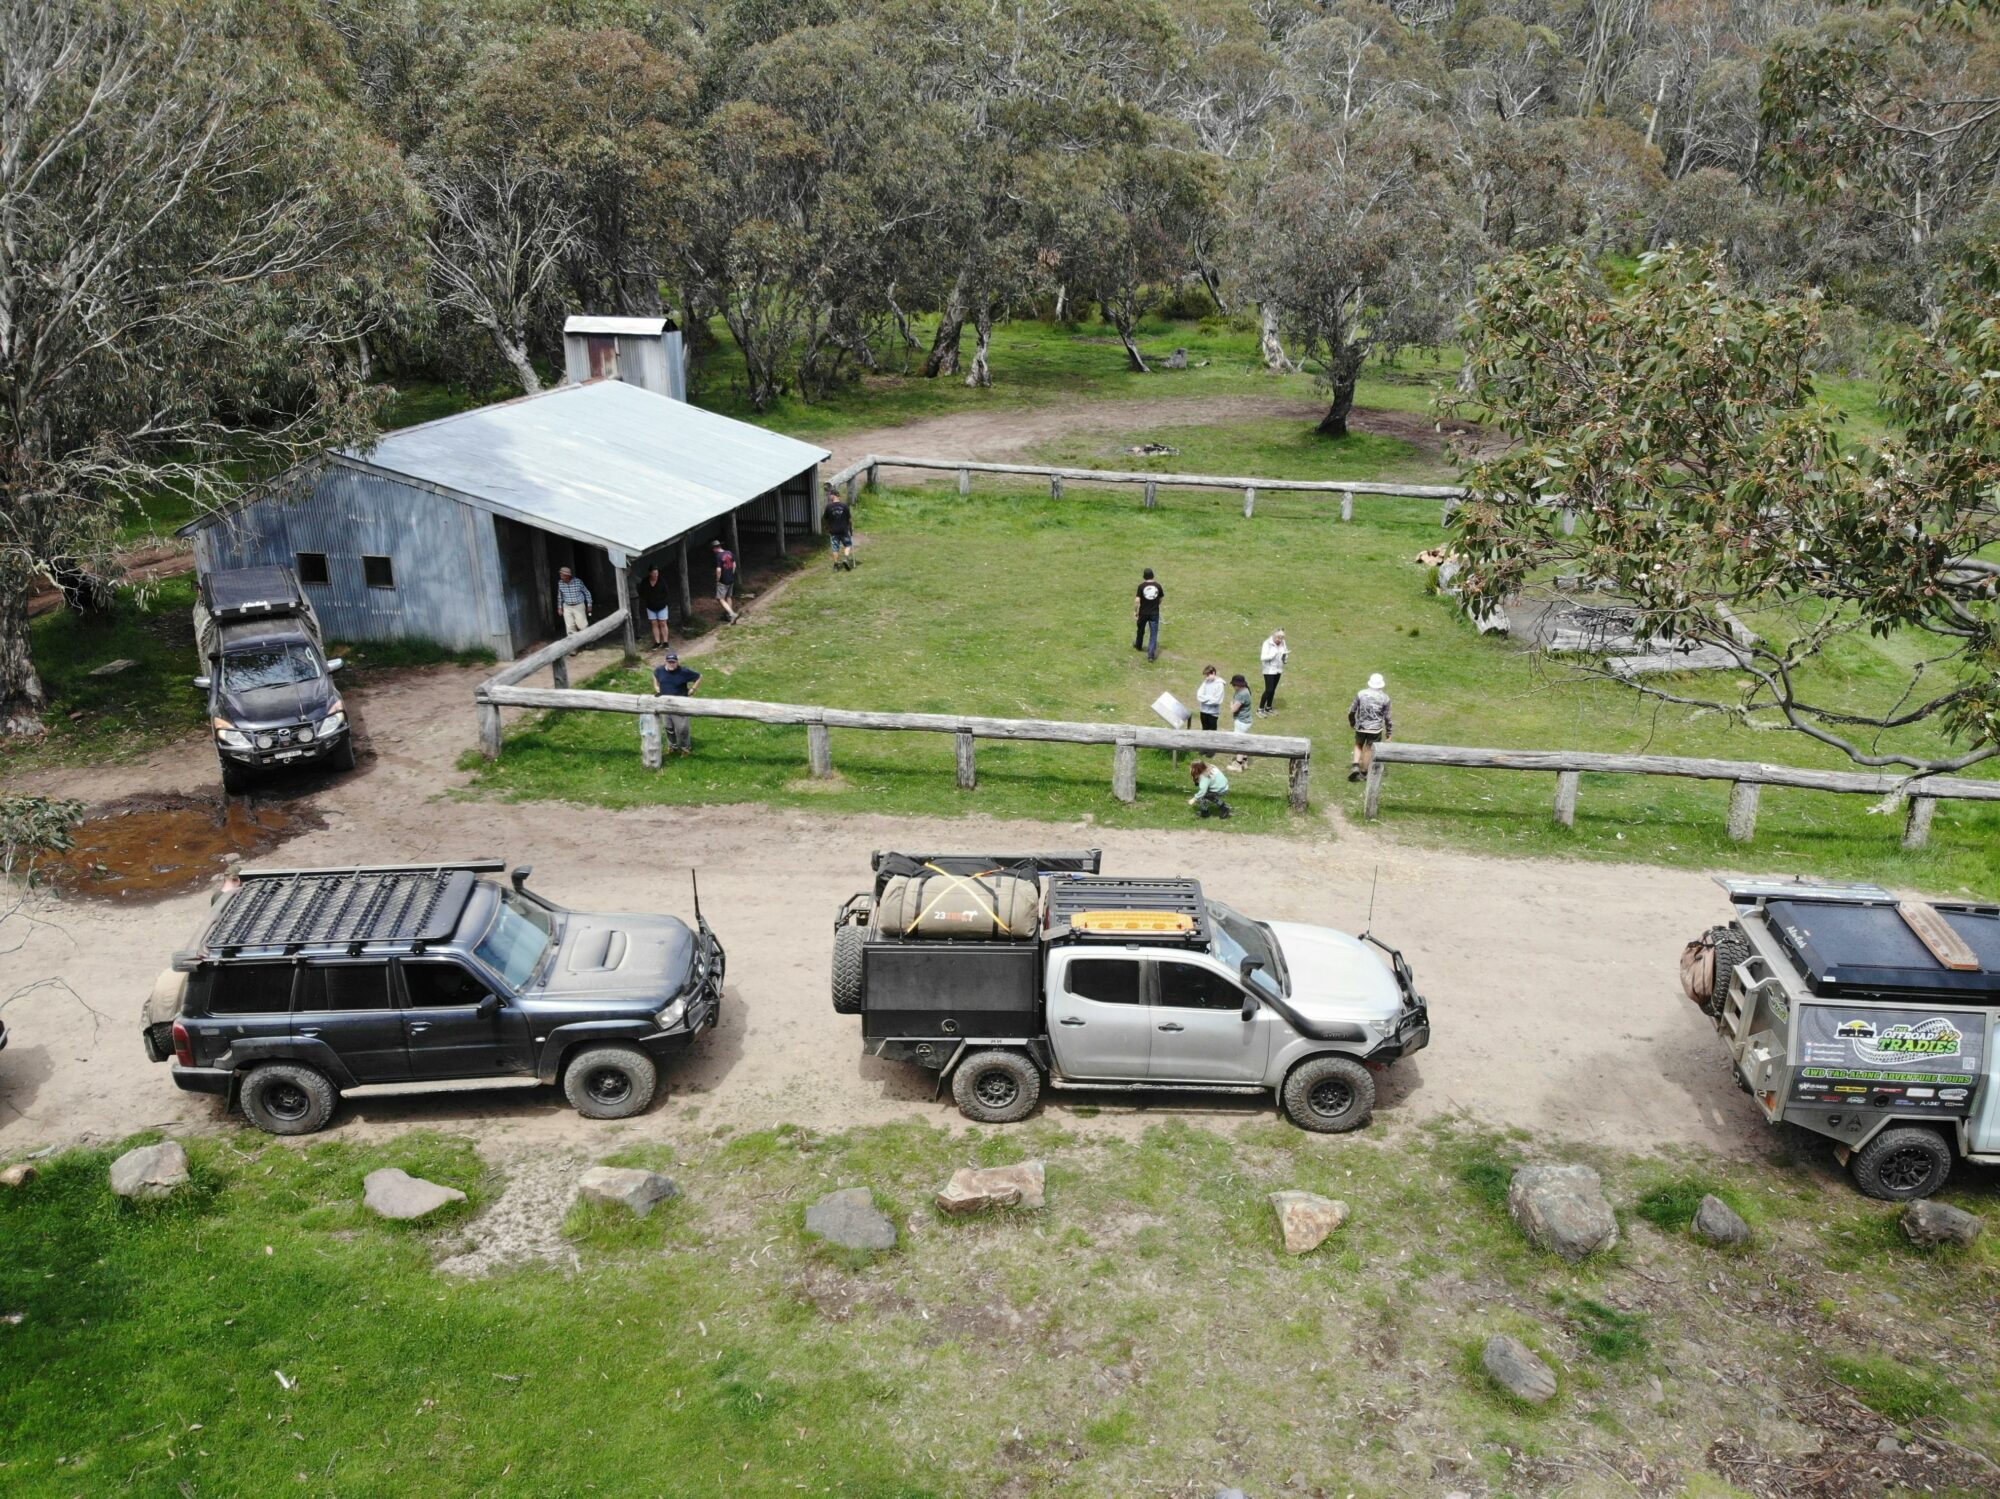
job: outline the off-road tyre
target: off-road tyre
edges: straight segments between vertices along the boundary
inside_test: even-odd
[[[865,996],[863,973],[866,930],[858,926],[844,925],[835,930],[832,966],[832,1005],[836,1014],[855,1015],[863,1013]]]
[[[1359,1062],[1345,1056],[1317,1056],[1300,1063],[1285,1080],[1279,1095],[1284,1114],[1303,1130],[1324,1133],[1342,1133],[1361,1128],[1370,1121],[1376,1098],[1375,1082],[1369,1070]]]
[[[334,770],[344,772],[356,769],[357,757],[351,728],[343,734],[338,745],[328,757],[328,764]]]
[[[1712,983],[1710,995],[1701,1008],[1713,1019],[1720,1020],[1727,1001],[1731,971],[1751,957],[1751,950],[1745,938],[1732,927],[1724,927],[1717,930],[1713,951]]]
[[[238,1102],[245,1116],[262,1131],[283,1136],[311,1134],[325,1127],[333,1114],[339,1094],[332,1081],[316,1068],[301,1064],[272,1062],[251,1067],[239,1086]]]
[[[1913,1126],[1887,1128],[1852,1156],[1849,1167],[1857,1188],[1866,1196],[1882,1201],[1903,1202],[1928,1197],[1941,1188],[1952,1168],[1952,1150],[1943,1137],[1932,1129]]]
[[[572,1057],[564,1071],[562,1084],[566,1099],[585,1118],[605,1120],[627,1118],[641,1113],[650,1105],[658,1086],[658,1067],[652,1058],[637,1048],[620,1045],[591,1046]]]
[[[1017,1052],[990,1050],[976,1053],[962,1061],[952,1076],[952,1092],[959,1109],[967,1118],[984,1123],[1014,1123],[1026,1117],[1037,1104],[1042,1085],[1041,1072],[1031,1059]]]
[[[220,771],[222,787],[226,795],[241,795],[246,793],[250,786],[251,777],[248,769],[225,758],[220,760]]]

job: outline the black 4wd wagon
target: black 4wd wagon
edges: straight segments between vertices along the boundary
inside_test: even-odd
[[[585,913],[556,906],[527,887],[528,868],[517,869],[507,886],[487,877],[505,867],[495,859],[451,864],[244,872],[239,889],[217,901],[194,949],[177,954],[146,1005],[144,1040],[152,1061],[170,1060],[177,1087],[224,1096],[263,1130],[300,1135],[324,1127],[343,1092],[400,1090],[445,1081],[521,1079],[556,1085],[586,1118],[623,1118],[645,1110],[657,1090],[660,1063],[717,1020],[724,978],[724,952],[696,906],[694,928],[670,915]]]

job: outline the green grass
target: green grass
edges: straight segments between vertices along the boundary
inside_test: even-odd
[[[1715,717],[1647,702],[1625,687],[1571,679],[1503,639],[1475,636],[1412,558],[1441,538],[1433,503],[1361,499],[1349,525],[1327,504],[1272,493],[1246,521],[1238,496],[1168,491],[1150,512],[1127,490],[1072,490],[1061,502],[1038,490],[980,485],[968,501],[943,484],[864,497],[859,571],[837,575],[819,558],[700,662],[706,694],[847,707],[1145,723],[1162,690],[1190,702],[1204,663],[1257,678],[1256,645],[1274,625],[1286,626],[1294,652],[1275,717],[1258,729],[1314,739],[1314,798],[1359,816],[1359,788],[1345,783],[1347,702],[1371,670],[1388,675],[1401,739],[1447,744],[1638,751],[1841,767],[1841,756],[1796,737],[1734,729]],[[1136,806],[1109,797],[1110,754],[1100,748],[980,743],[978,790],[956,791],[947,736],[835,733],[836,781],[807,778],[803,730],[699,722],[696,756],[653,774],[640,765],[635,724],[621,715],[554,715],[512,731],[503,761],[477,774],[484,792],[626,805],[746,802],[933,815],[963,812],[1131,827],[1189,824],[1186,759],[1143,753]],[[1946,892],[2000,893],[2000,811],[1984,804],[1942,803],[1928,851],[1903,852],[1898,818],[1870,814],[1871,799],[1767,789],[1753,847],[1727,841],[1725,784],[1586,774],[1574,829],[1556,828],[1550,815],[1553,776],[1396,768],[1384,783],[1384,824],[1402,837],[1514,854],[1556,854],[1873,878]],[[1238,816],[1227,828],[1203,823],[1199,837],[1240,830],[1327,833],[1326,820],[1287,813],[1281,765],[1264,761],[1232,779]],[[1142,566],[1156,566],[1168,590],[1162,659],[1154,666],[1130,650],[1130,594]],[[1828,669],[1859,692],[1889,691],[1906,643],[1843,640]],[[596,685],[638,692],[643,674],[615,671]],[[1346,448],[1329,442],[1317,461],[1337,471]],[[1209,453],[1248,440],[1229,433]]]
[[[1748,1172],[1784,1249],[1767,1264],[1813,1263],[1811,1277],[1723,1272],[1712,1252],[1683,1238],[1577,1268],[1529,1251],[1465,1169],[1533,1146],[1442,1122],[1417,1129],[1385,1117],[1364,1135],[1315,1138],[1253,1114],[1231,1128],[1172,1124],[1082,1140],[1048,1122],[957,1134],[909,1123],[833,1134],[787,1125],[745,1133],[656,1119],[671,1141],[601,1143],[609,1160],[670,1170],[683,1193],[642,1221],[594,1207],[569,1214],[561,1257],[468,1282],[433,1267],[479,1235],[506,1182],[465,1140],[416,1131],[386,1144],[271,1141],[240,1128],[192,1140],[193,1188],[162,1205],[121,1204],[105,1187],[106,1150],[59,1154],[24,1188],[0,1191],[0,1328],[10,1377],[0,1383],[0,1490],[32,1499],[79,1494],[520,1494],[967,1496],[1287,1491],[1292,1473],[1368,1499],[1435,1489],[1434,1456],[1463,1454],[1505,1490],[1510,1466],[1532,1455],[1679,1465],[1742,1425],[1741,1386],[1801,1392],[1800,1350],[1833,1347],[1824,1370],[1896,1421],[1923,1419],[1958,1442],[1994,1454],[2000,1262],[1985,1246],[1951,1260],[1884,1249],[1853,1267],[1818,1269],[1828,1233],[1894,1215],[1797,1167]],[[928,1200],[955,1166],[1027,1157],[1047,1162],[1048,1209],[948,1220]],[[825,1191],[870,1185],[902,1231],[897,1251],[865,1261],[826,1255],[802,1233],[802,1209]],[[464,1189],[471,1200],[443,1224],[388,1225],[360,1208],[362,1177],[385,1164]],[[1556,1368],[1563,1394],[1538,1411],[1507,1401],[1477,1367],[1486,1336],[1521,1335]],[[1343,1197],[1353,1216],[1331,1241],[1298,1259],[1279,1248],[1267,1194],[1284,1187]],[[1654,1170],[1648,1163],[1591,1152],[1617,1202]],[[1787,1451],[1835,1438],[1768,1413],[1757,1430]]]

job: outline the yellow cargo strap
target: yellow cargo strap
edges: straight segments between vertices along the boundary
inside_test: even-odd
[[[998,869],[991,869],[968,876],[953,875],[928,861],[923,867],[938,875],[945,883],[936,896],[923,907],[907,924],[904,936],[913,934],[924,917],[957,888],[968,892],[973,900],[993,921],[998,929],[1010,936],[1016,934],[989,900],[983,887],[971,882],[1003,872]]]
[[[1076,912],[1069,918],[1072,929],[1080,932],[1098,934],[1185,935],[1195,930],[1194,918],[1182,913],[1113,910]]]

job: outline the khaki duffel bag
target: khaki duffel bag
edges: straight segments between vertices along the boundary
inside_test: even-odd
[[[1039,919],[1039,882],[1012,874],[957,875],[928,870],[915,876],[890,876],[874,909],[877,929],[891,936],[1001,939],[1033,937],[1037,932]]]

